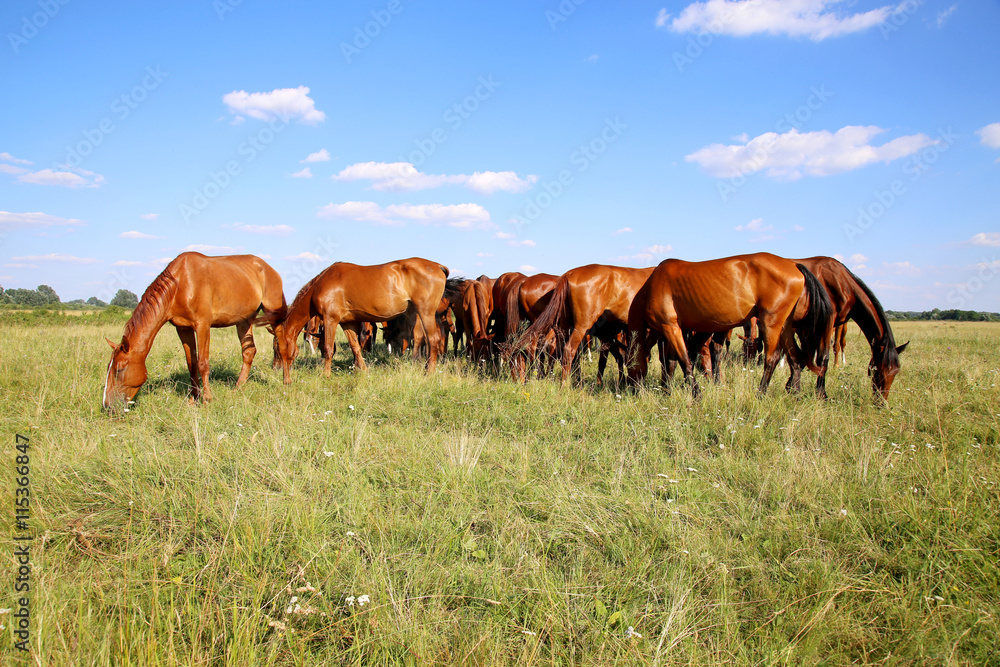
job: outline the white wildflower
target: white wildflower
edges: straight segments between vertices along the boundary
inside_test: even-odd
[[[633,626],[629,626],[626,632],[626,638],[632,638],[641,639],[642,635],[634,630]]]
[[[362,595],[357,598],[358,607],[362,607],[370,602],[370,599],[368,595]]]

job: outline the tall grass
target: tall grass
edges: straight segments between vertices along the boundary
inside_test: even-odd
[[[23,325],[0,325],[0,418],[12,448],[15,431],[32,438],[33,654],[14,652],[9,630],[1,634],[0,651],[15,663],[57,665],[558,664],[562,665],[855,664],[998,665],[1000,505],[997,490],[1000,418],[1000,328],[990,324],[898,324],[897,340],[913,339],[886,410],[874,407],[865,367],[869,355],[859,335],[850,339],[848,365],[831,371],[828,402],[782,392],[782,371],[763,400],[755,395],[760,369],[728,361],[721,386],[704,382],[700,401],[678,387],[668,396],[651,384],[637,394],[533,380],[524,386],[483,376],[455,360],[426,377],[421,365],[377,354],[369,373],[354,373],[341,345],[332,378],[323,378],[316,357],[299,357],[290,387],[270,367],[270,338],[263,332],[250,382],[236,392],[240,353],[233,330],[214,331],[212,357],[214,403],[189,405],[183,354],[170,326],[162,331],[148,360],[149,380],[125,419],[111,420],[99,408],[109,351],[102,337],[119,338],[121,324]],[[10,509],[14,482],[11,452],[2,499]],[[14,607],[13,585],[0,591],[0,607]],[[0,528],[14,534],[10,510]]]

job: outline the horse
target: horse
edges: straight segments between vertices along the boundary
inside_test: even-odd
[[[438,355],[443,356],[447,353],[448,334],[456,334],[456,328],[450,312],[452,302],[458,299],[461,290],[461,286],[465,281],[464,278],[447,278],[444,292],[435,311],[435,321],[439,336],[439,344]],[[414,322],[414,326],[411,327],[414,353],[423,355],[427,351],[428,342],[420,325]]]
[[[444,265],[421,258],[411,258],[369,267],[343,262],[334,263],[304,285],[289,308],[284,324],[285,347],[281,350],[285,385],[291,383],[290,368],[298,352],[296,341],[298,334],[312,316],[322,316],[325,331],[323,344],[324,376],[331,375],[335,331],[338,325],[343,328],[355,358],[355,367],[363,372],[367,368],[361,353],[358,337],[363,323],[390,320],[404,314],[417,317],[428,338],[430,350],[426,367],[427,374],[436,368],[439,335],[434,318],[436,309],[443,295],[449,271]]]
[[[870,344],[872,355],[868,365],[868,370],[872,382],[873,394],[887,401],[891,386],[900,368],[899,355],[906,349],[908,342],[896,347],[892,330],[881,304],[866,284],[839,261],[830,257],[818,256],[793,261],[803,265],[814,274],[830,298],[835,312],[833,326],[843,325],[850,319],[856,322]],[[797,387],[802,366],[790,357],[789,362],[792,372],[788,386]]]
[[[818,373],[821,367],[812,360],[825,358],[832,322],[832,307],[826,292],[808,269],[792,261],[767,253],[756,253],[700,262],[667,259],[659,264],[636,295],[629,312],[628,326],[631,337],[629,351],[634,363],[629,370],[629,381],[634,385],[646,376],[649,351],[659,338],[665,339],[668,351],[677,357],[695,397],[699,391],[684,337],[684,330],[698,332],[690,341],[693,350],[699,349],[706,338],[742,324],[751,316],[757,315],[763,336],[765,367],[758,391],[764,395],[783,351]],[[795,344],[794,335],[797,331],[802,341],[802,350]]]
[[[512,341],[514,336],[519,333],[521,318],[529,319],[529,325],[537,319],[548,305],[560,277],[554,275],[541,273],[526,278],[508,291],[505,309],[505,340]],[[508,351],[514,376],[524,382],[525,376],[525,360],[523,355],[517,355],[518,346],[514,343]],[[549,354],[549,371],[551,371],[556,346],[554,334],[547,334],[544,347]],[[539,379],[543,376],[543,369],[539,367]]]
[[[209,385],[209,353],[210,329],[235,326],[241,343],[243,364],[235,386],[239,389],[246,381],[256,352],[252,329],[254,324],[266,324],[278,340],[282,335],[282,325],[287,309],[280,275],[263,260],[252,255],[209,257],[197,252],[186,252],[177,256],[149,285],[125,326],[121,342],[117,344],[107,339],[113,351],[108,367],[102,402],[105,409],[131,402],[148,377],[145,362],[157,333],[168,321],[174,325],[182,344],[191,380],[191,399],[211,402],[212,394]]]
[[[620,381],[624,381],[624,360],[621,354],[622,345],[615,341],[617,334],[623,331],[627,325],[629,308],[635,295],[653,272],[653,268],[631,268],[592,264],[572,269],[559,278],[545,310],[535,318],[533,323],[514,346],[526,350],[528,358],[533,359],[539,340],[550,330],[555,329],[557,339],[563,346],[561,354],[562,368],[561,383],[566,384],[585,336],[593,329],[602,342],[598,373],[598,384],[602,382],[604,368],[609,351],[618,360]]]
[[[495,279],[491,288],[491,296],[492,306],[487,326],[487,332],[490,336],[490,356],[492,360],[499,361],[499,352],[507,346],[506,306],[508,301],[508,295],[512,290],[516,290],[527,276],[520,272],[506,272]]]
[[[467,352],[474,364],[489,361],[491,336],[487,331],[487,325],[492,307],[492,293],[482,281],[478,280],[466,282],[463,286],[459,309],[464,331],[467,337]]]

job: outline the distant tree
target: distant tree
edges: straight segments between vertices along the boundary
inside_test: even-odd
[[[120,288],[109,304],[128,309],[134,309],[138,304],[138,298],[136,294],[130,291]]]
[[[83,299],[75,299],[65,303],[67,304],[65,305],[73,305],[80,306],[85,305],[85,303]]]
[[[40,285],[35,289],[43,298],[46,304],[56,304],[60,303],[60,299],[53,288],[47,285]]]
[[[103,308],[109,305],[108,304],[99,299],[95,296],[91,296],[86,302],[87,305],[91,305],[99,308]]]
[[[6,293],[0,284],[0,304],[11,303],[10,297]]]
[[[47,301],[46,297],[37,291],[19,288],[17,289],[6,290],[6,294],[10,296],[11,302],[18,305],[37,306],[45,305]]]

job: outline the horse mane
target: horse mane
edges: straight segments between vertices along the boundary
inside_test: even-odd
[[[882,337],[876,341],[882,347],[880,365],[885,366],[898,367],[900,362],[893,334],[884,310],[878,299],[865,283],[845,266],[845,269],[872,304],[878,321],[883,331]],[[877,352],[873,347],[873,353]]]
[[[178,291],[178,282],[167,266],[146,289],[125,327],[123,334],[123,339],[130,339],[135,331],[147,325],[149,320],[158,317]]]
[[[291,303],[286,309],[286,313],[289,313],[295,309],[301,299],[306,298],[311,291],[315,283],[325,272],[324,270],[312,278],[302,286]]]

